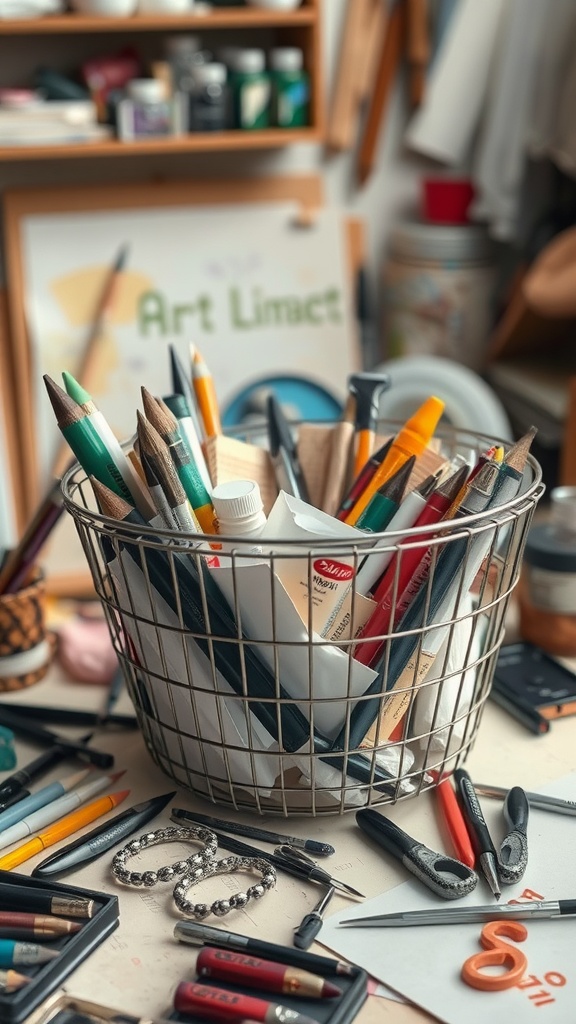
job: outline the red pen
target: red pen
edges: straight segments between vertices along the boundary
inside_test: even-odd
[[[320,976],[305,970],[274,961],[261,959],[248,954],[220,948],[204,947],[199,953],[196,963],[197,974],[202,977],[208,977],[252,987],[257,987],[264,991],[276,992],[306,997],[325,998],[332,998],[342,994],[340,988]]]
[[[399,619],[408,605],[415,591],[410,582],[418,577],[420,584],[426,574],[417,572],[418,567],[427,560],[429,548],[424,549],[422,545],[430,541],[432,534],[427,532],[410,538],[400,544],[399,549],[385,571],[373,595],[377,606],[358,635],[359,640],[371,637],[376,638],[370,642],[358,644],[354,651],[354,659],[365,665],[373,665],[384,643],[382,638]],[[469,467],[464,465],[433,491],[420,515],[414,524],[414,528],[432,525],[440,521],[450,507],[454,497],[460,489],[469,472]],[[394,595],[397,601],[393,607]]]
[[[231,1021],[248,1020],[263,1022],[267,1024],[319,1024],[315,1019],[284,1006],[246,995],[197,982],[183,982],[178,985],[174,998],[174,1008],[179,1012],[193,1015],[197,1014],[209,1020]]]
[[[474,868],[476,859],[462,811],[449,777],[445,777],[440,781],[435,790],[443,815],[457,858],[469,867]],[[437,776],[437,773],[430,773]]]

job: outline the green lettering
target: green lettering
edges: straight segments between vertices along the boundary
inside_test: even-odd
[[[179,304],[172,307],[173,329],[174,333],[182,333],[183,328],[182,325],[182,321],[186,315],[193,315],[195,311],[195,307],[194,304]]]
[[[266,325],[271,324],[277,326],[282,325],[287,317],[287,300],[280,298],[272,298],[265,301],[264,306],[264,321]]]
[[[321,304],[323,300],[321,296],[316,295],[312,295],[305,301],[305,310],[306,318],[310,323],[319,324],[323,322],[322,318],[319,314],[314,312],[314,308]]]
[[[241,311],[241,295],[239,289],[235,288],[231,288],[229,293],[231,321],[231,326],[241,329],[248,329],[254,325],[247,320],[243,319]]]
[[[213,301],[211,297],[207,295],[201,295],[197,300],[197,305],[201,318],[201,329],[207,332],[211,332],[214,330],[214,326],[209,316],[212,311]]]
[[[305,318],[301,301],[295,297],[289,297],[285,300],[287,309],[287,323],[290,325],[300,324]]]
[[[340,300],[340,294],[339,290],[335,288],[332,288],[327,290],[325,297],[328,315],[328,319],[334,322],[341,322],[342,318],[341,312],[337,305]]]
[[[160,292],[152,291],[144,292],[139,298],[138,303],[138,323],[139,329],[144,337],[148,337],[148,327],[156,327],[161,335],[168,334],[167,313],[166,304],[164,298]]]

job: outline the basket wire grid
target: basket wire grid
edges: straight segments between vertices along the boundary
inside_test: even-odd
[[[490,511],[432,526],[395,533],[368,534],[359,540],[318,540],[305,550],[300,541],[279,540],[254,551],[254,540],[226,538],[225,566],[209,568],[215,557],[209,539],[170,531],[143,532],[142,527],[109,519],[96,510],[91,487],[78,464],[63,479],[64,501],[75,522],[148,751],[163,771],[180,785],[213,802],[264,814],[313,815],[340,813],[363,806],[385,804],[417,795],[464,761],[476,738],[502,638],[509,598],[517,582],[526,535],[543,488],[539,465],[529,456],[518,496]],[[354,659],[356,622],[365,598],[355,590],[355,574],[365,559],[395,553],[393,603],[395,607],[402,555],[417,548],[430,566],[421,590],[420,615],[415,625],[381,634],[382,652],[375,672]],[[336,601],[347,600],[337,641],[320,633],[312,589],[313,570],[319,558],[349,569],[350,578]],[[457,568],[450,588],[451,600],[439,618],[433,602],[437,566],[452,546]],[[446,431],[441,435],[443,455],[476,455],[495,442],[466,432]],[[305,615],[298,616],[283,584],[287,574],[299,578],[309,596]],[[392,711],[395,728],[380,735],[368,729]]]

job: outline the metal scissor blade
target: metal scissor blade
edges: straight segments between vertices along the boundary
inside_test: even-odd
[[[284,845],[275,849],[275,855],[286,862],[296,865],[300,867],[307,872],[309,878],[320,883],[333,886],[338,890],[344,893],[363,899],[364,895],[343,881],[335,879],[324,869],[318,866],[314,860],[304,854],[299,850],[293,848],[288,845]]]

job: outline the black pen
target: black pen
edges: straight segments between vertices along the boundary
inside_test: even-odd
[[[192,811],[194,820],[210,828],[219,829],[229,833],[243,836],[264,842],[285,844],[297,848],[302,849],[320,856],[331,856],[335,851],[331,845],[317,841],[288,836],[257,827],[235,822],[220,819]],[[181,816],[179,809],[173,809],[172,818],[177,818]]]
[[[82,836],[54,854],[46,858],[35,867],[31,877],[48,878],[56,878],[84,864],[92,861],[133,833],[155,817],[159,815],[166,805],[175,795],[176,790],[136,805],[121,812],[113,818]]]
[[[288,493],[295,496],[308,503],[310,502],[307,486],[298,460],[295,442],[288,422],[276,397],[272,393],[267,400],[267,415],[268,437],[270,454],[274,465],[278,487]]]
[[[119,728],[136,729],[138,725],[136,716],[120,714],[107,714],[106,711],[100,712],[83,709],[27,705],[18,705],[10,703],[10,710],[14,712],[20,717],[27,720],[39,720],[47,723],[67,725],[75,725],[114,726]]]
[[[25,787],[31,782],[37,779],[70,756],[69,752],[65,750],[60,746],[56,745],[46,751],[4,780],[0,785],[0,812],[29,794]],[[88,742],[92,734],[90,733],[82,738],[82,742]]]
[[[112,755],[86,746],[83,742],[70,740],[42,727],[32,720],[22,718],[8,710],[6,705],[0,704],[0,724],[4,724],[15,732],[51,746],[57,746],[66,752],[66,756],[72,755],[82,761],[88,762],[100,768],[108,768],[114,766],[114,759]]]
[[[174,927],[174,936],[179,941],[197,947],[207,945],[242,951],[264,958],[272,959],[318,973],[329,975],[352,976],[357,969],[353,966],[331,958],[310,954],[304,951],[252,938],[239,934],[225,931],[206,924],[189,921],[179,921]]]
[[[497,855],[470,776],[464,769],[459,768],[454,771],[454,779],[457,786],[462,808],[474,850],[478,859],[478,864],[495,898],[499,899],[501,894],[497,871]]]

